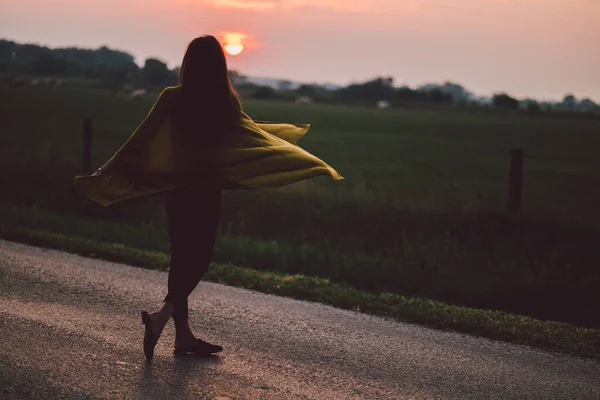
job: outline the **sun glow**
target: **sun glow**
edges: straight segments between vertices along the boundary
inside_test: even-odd
[[[235,32],[224,32],[222,35],[222,43],[224,43],[223,47],[226,53],[233,56],[238,55],[244,50],[243,40],[247,38],[246,34]]]
[[[244,49],[243,45],[239,44],[227,43],[224,47],[225,52],[230,55],[234,56],[240,54],[243,50]]]

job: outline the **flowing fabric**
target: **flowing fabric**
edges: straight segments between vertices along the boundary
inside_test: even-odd
[[[218,143],[197,141],[193,144],[176,134],[173,125],[171,115],[181,93],[181,86],[165,88],[145,119],[124,144],[106,164],[106,172],[101,172],[104,166],[95,175],[75,176],[75,188],[97,203],[106,206],[122,201],[188,186],[209,190],[276,188],[321,175],[327,175],[336,180],[343,180],[342,176],[325,162],[295,144],[308,130],[309,124],[292,124],[253,120],[243,112],[239,121],[223,129],[222,138]],[[202,130],[211,129],[201,124],[198,128],[198,137],[212,134]]]

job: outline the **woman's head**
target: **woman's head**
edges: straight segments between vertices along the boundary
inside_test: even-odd
[[[241,111],[241,105],[239,97],[230,80],[225,55],[220,43],[214,36],[204,35],[194,39],[189,43],[180,68],[178,80],[182,86],[184,94],[184,100],[187,106],[204,108],[213,114],[236,118],[239,118]]]

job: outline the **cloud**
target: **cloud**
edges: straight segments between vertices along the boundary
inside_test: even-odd
[[[249,9],[259,11],[268,10],[282,5],[283,1],[281,0],[214,0],[210,1],[215,5],[220,7],[224,7],[240,9]]]
[[[302,8],[315,8],[343,12],[385,12],[391,8],[397,8],[397,3],[393,0],[378,0],[374,2],[367,2],[363,0],[206,0],[207,3],[218,7],[240,9],[245,9],[257,11],[266,11],[270,10],[279,11],[286,11]]]

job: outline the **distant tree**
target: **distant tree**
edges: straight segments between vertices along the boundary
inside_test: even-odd
[[[464,87],[458,84],[451,82],[447,82],[439,88],[445,93],[449,94],[454,102],[463,102],[467,101],[473,97],[473,94],[465,89]]]
[[[0,72],[5,73],[11,72],[12,68],[15,63],[16,53],[15,54],[16,45],[13,41],[0,40]]]
[[[380,77],[373,80],[359,84],[353,84],[338,90],[338,95],[343,99],[350,99],[365,100],[371,102],[375,102],[381,100],[392,100],[395,95],[395,90],[393,87],[393,78],[391,77],[383,78],[385,77]]]
[[[395,99],[402,101],[411,102],[425,100],[425,96],[421,93],[406,86],[403,86],[395,91]]]
[[[16,49],[17,46],[15,42],[4,40],[0,40],[0,59],[8,59]]]
[[[281,80],[278,82],[278,86],[277,86],[279,90],[286,91],[290,90],[292,86],[292,82],[288,80]]]
[[[468,91],[461,85],[451,82],[446,82],[442,85],[436,84],[426,84],[417,88],[417,91],[425,94],[426,100],[437,103],[446,103],[450,102],[457,103],[466,104],[474,98],[474,94]]]
[[[114,68],[106,68],[106,80],[117,87],[123,86],[126,82],[131,74],[131,72],[126,68],[121,67],[121,68],[118,67]]]
[[[529,102],[527,105],[527,110],[532,113],[537,113],[541,112],[541,108],[539,104],[536,102]]]
[[[447,103],[452,102],[452,95],[448,93],[443,92],[441,89],[437,88],[432,90],[428,93],[428,100],[434,103]]]
[[[590,99],[589,98],[585,98],[580,101],[579,106],[583,111],[600,112],[600,105],[599,105]]]
[[[233,70],[229,70],[229,75],[231,80],[234,85],[243,85],[247,83],[247,77],[242,75],[237,71]]]
[[[270,99],[274,97],[275,95],[275,91],[273,88],[266,86],[260,86],[254,91],[253,96],[254,97],[258,99]]]
[[[492,104],[496,107],[504,108],[509,109],[517,109],[519,105],[519,101],[517,99],[513,98],[506,94],[502,93],[503,94],[497,94],[493,96],[492,100]]]
[[[426,84],[417,88],[417,91],[420,92],[424,100],[435,103],[447,103],[455,101],[463,100],[466,98],[464,94],[464,88],[459,85],[448,82],[443,85],[433,84]]]
[[[542,110],[543,111],[549,114],[550,114],[553,112],[555,104],[550,102],[544,102],[540,104],[540,106]]]
[[[570,94],[567,94],[564,98],[562,102],[562,105],[566,108],[570,110],[574,110],[575,109],[577,105],[577,101],[574,95]]]
[[[63,59],[58,57],[53,53],[48,51],[40,54],[37,59],[32,65],[34,74],[45,76],[63,76],[68,74],[69,70],[69,63]]]
[[[302,85],[298,87],[295,91],[298,95],[307,96],[313,96],[317,93],[317,89],[315,86],[306,84],[302,84]]]
[[[5,72],[18,71],[19,74],[28,74],[48,76],[62,75],[75,76],[84,76],[89,78],[113,81],[121,81],[125,79],[131,79],[139,69],[132,55],[121,51],[114,50],[104,47],[95,50],[72,47],[52,49],[42,46],[30,44],[19,44],[10,41],[0,40],[0,66],[4,65]]]
[[[172,76],[173,76],[177,79],[179,75],[180,70],[180,66],[178,66],[174,68],[171,71]]]
[[[151,58],[147,58],[145,62],[142,72],[143,78],[146,83],[153,85],[167,85],[173,83],[174,77],[172,73],[168,68],[166,64],[161,61],[157,59]]]

